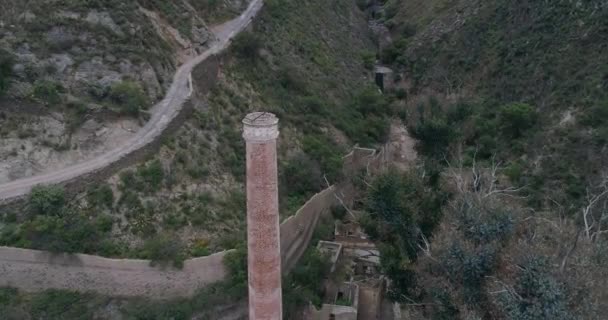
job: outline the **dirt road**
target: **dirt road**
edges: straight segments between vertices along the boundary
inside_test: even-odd
[[[59,170],[13,181],[0,185],[0,201],[25,195],[36,185],[50,185],[69,181],[82,175],[97,171],[129,155],[154,141],[167,127],[171,120],[179,114],[185,102],[192,95],[191,80],[191,73],[194,67],[209,57],[226,49],[229,45],[232,38],[246,28],[263,6],[263,0],[253,0],[242,15],[220,26],[214,30],[218,39],[207,51],[185,63],[176,72],[172,83],[164,99],[151,108],[151,118],[148,122],[137,134],[120,146],[108,152],[93,159],[63,168]]]

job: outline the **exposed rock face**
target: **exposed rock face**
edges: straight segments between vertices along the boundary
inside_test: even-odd
[[[99,25],[107,28],[111,30],[118,35],[122,35],[124,34],[122,30],[114,21],[108,12],[98,12],[94,10],[87,14],[85,20],[90,23]]]
[[[134,2],[125,2],[112,7],[91,6],[85,3],[73,3],[60,7],[52,1],[35,0],[25,7],[13,0],[9,0],[8,10],[0,14],[0,47],[10,52],[14,61],[9,89],[0,104],[0,110],[8,117],[6,121],[13,123],[10,129],[0,118],[0,124],[5,128],[0,136],[3,142],[0,148],[0,183],[31,175],[43,169],[50,169],[97,154],[133,134],[141,125],[137,119],[124,120],[112,113],[108,95],[112,86],[118,82],[129,81],[138,84],[152,103],[161,99],[172,80],[177,65],[205,49],[213,39],[213,35],[197,11],[186,2],[169,1],[166,8],[143,9]],[[35,97],[34,92],[42,87],[44,94],[55,94],[54,90],[58,90],[59,102],[49,103],[46,97]],[[39,105],[34,112],[23,112],[29,104]],[[177,19],[172,13],[179,13],[184,19]],[[151,12],[149,16],[141,11]]]

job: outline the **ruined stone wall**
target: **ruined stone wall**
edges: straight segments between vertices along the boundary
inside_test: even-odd
[[[331,214],[331,207],[338,202],[334,196],[336,188],[333,186],[319,193],[314,196],[302,207],[298,210],[296,214],[283,222],[281,226],[281,242],[282,268],[284,273],[290,271],[296,264],[308,247],[319,220],[324,215]]]
[[[49,289],[63,289],[86,292],[91,291],[110,296],[143,296],[153,298],[184,297],[193,295],[197,289],[225,278],[227,272],[222,261],[227,252],[221,252],[207,257],[191,259],[186,261],[183,268],[179,270],[172,268],[163,269],[151,266],[148,260],[120,260],[80,254],[75,255],[57,254],[41,251],[4,247],[0,247],[0,287],[14,287],[29,292],[34,292]]]

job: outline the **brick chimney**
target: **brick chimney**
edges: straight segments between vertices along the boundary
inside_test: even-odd
[[[247,164],[247,179],[246,183],[247,195],[247,221],[248,257],[249,319],[262,320],[282,320],[281,267],[279,214],[278,193],[278,183],[276,141],[279,135],[278,124],[278,119],[274,114],[261,112],[248,114],[243,121],[244,127],[243,136],[246,142]]]

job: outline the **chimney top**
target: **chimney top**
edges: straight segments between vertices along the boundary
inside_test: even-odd
[[[277,139],[279,134],[278,125],[279,119],[274,114],[266,112],[255,112],[249,114],[243,119],[244,129],[243,136],[246,141],[251,142],[263,142]]]

